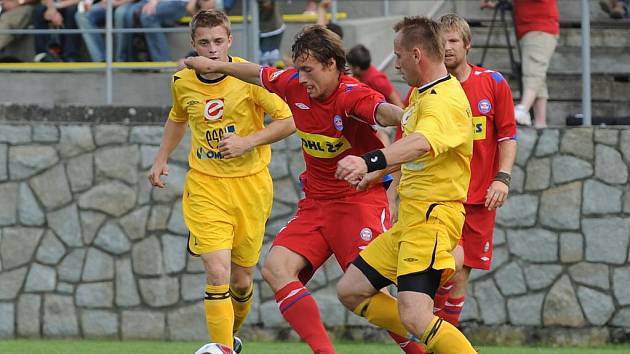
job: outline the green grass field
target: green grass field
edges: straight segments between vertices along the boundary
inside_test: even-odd
[[[0,353],[5,354],[180,354],[192,354],[204,343],[190,342],[131,341],[56,340],[5,340],[0,342]],[[630,353],[630,345],[624,346],[610,346],[598,348],[548,348],[526,347],[479,347],[479,354],[599,354]],[[251,342],[245,344],[243,354],[310,354],[311,352],[305,344],[290,342]],[[398,354],[403,353],[393,345],[385,344],[344,342],[335,344],[339,354]]]

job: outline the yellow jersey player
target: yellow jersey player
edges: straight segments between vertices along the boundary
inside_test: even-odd
[[[159,176],[168,174],[167,159],[182,138],[188,124],[192,133],[192,147],[189,157],[190,170],[187,174],[182,206],[184,219],[190,232],[188,245],[189,253],[201,257],[205,268],[206,284],[204,301],[208,331],[211,341],[233,347],[233,335],[241,326],[251,306],[253,287],[253,275],[262,245],[265,225],[272,208],[272,180],[267,167],[271,158],[270,143],[280,140],[294,132],[295,128],[290,110],[283,100],[259,86],[250,84],[230,76],[219,74],[197,75],[194,70],[184,69],[173,75],[172,88],[173,103],[165,128],[160,148],[148,178],[154,186],[162,188],[166,186]],[[192,46],[198,54],[217,61],[246,62],[242,59],[227,55],[232,42],[229,19],[222,11],[204,10],[194,16],[191,23]],[[264,112],[269,114],[273,120],[268,126],[264,126]]]
[[[389,146],[360,156],[347,156],[338,163],[336,176],[362,188],[375,174],[392,166],[401,166],[402,176],[399,188],[400,204],[398,221],[393,227],[378,237],[363,250],[338,283],[338,295],[346,307],[373,323],[398,334],[423,343],[429,351],[438,354],[463,354],[476,353],[470,343],[458,329],[433,315],[433,299],[437,289],[455,270],[455,260],[451,253],[458,243],[464,222],[464,203],[468,189],[473,142],[472,117],[467,97],[457,79],[449,75],[444,64],[444,45],[436,21],[421,17],[406,17],[394,27],[396,34],[394,44],[396,67],[410,86],[416,87],[410,99],[410,104],[401,118],[403,138]],[[378,290],[389,284],[397,284],[398,300]],[[396,125],[398,121],[378,121],[383,125]]]

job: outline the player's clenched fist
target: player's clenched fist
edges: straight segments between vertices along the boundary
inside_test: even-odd
[[[367,166],[363,158],[357,156],[349,155],[338,161],[335,176],[337,179],[341,179],[346,181],[355,186],[361,181],[367,172]]]
[[[160,162],[155,162],[149,172],[148,177],[149,181],[153,186],[157,187],[162,188],[166,187],[166,183],[162,180],[160,178],[161,175],[168,176],[168,164]]]
[[[238,157],[251,150],[253,146],[246,137],[242,137],[236,134],[232,133],[227,133],[220,142],[218,146],[220,152],[223,157],[228,159]]]
[[[184,64],[190,69],[192,69],[200,73],[211,73],[215,71],[216,62],[214,60],[201,56],[194,57],[189,57],[184,60]]]

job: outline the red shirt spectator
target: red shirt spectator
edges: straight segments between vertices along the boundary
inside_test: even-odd
[[[514,18],[517,38],[521,39],[526,33],[534,31],[545,32],[554,35],[559,35],[559,13],[557,4],[557,0],[514,0]]]

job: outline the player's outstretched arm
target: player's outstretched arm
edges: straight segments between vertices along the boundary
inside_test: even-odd
[[[163,189],[167,184],[159,178],[163,175],[168,175],[168,166],[167,164],[168,158],[172,152],[177,146],[185,134],[187,122],[180,123],[168,119],[165,126],[160,147],[151,169],[147,177],[152,185]]]
[[[384,102],[378,105],[376,112],[376,119],[379,124],[383,126],[399,126],[404,113],[403,109],[396,105]]]
[[[200,74],[220,73],[232,76],[249,83],[257,85],[261,85],[259,75],[261,67],[257,64],[253,63],[237,63],[214,60],[201,56],[197,56],[195,57],[189,57],[184,60],[184,64],[189,68],[194,70]]]
[[[270,144],[283,139],[292,134],[295,130],[295,125],[292,117],[288,117],[290,118],[274,120],[264,128],[252,134],[242,137],[233,133],[226,134],[219,144],[219,150],[224,158],[233,158],[238,157],[258,146],[263,145]]]

